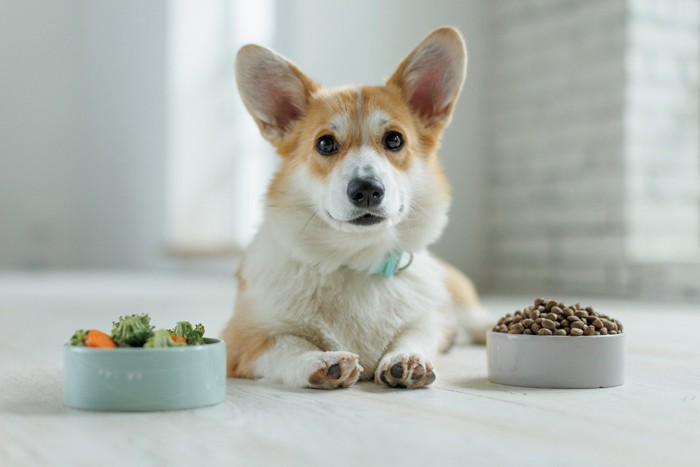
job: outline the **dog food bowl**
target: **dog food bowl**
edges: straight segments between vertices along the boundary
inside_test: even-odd
[[[516,386],[547,388],[598,388],[618,386],[624,384],[625,360],[625,334],[590,336],[543,336],[501,333],[490,331],[487,336],[488,374],[489,380],[495,383]]]
[[[158,348],[121,348],[111,349],[80,347],[64,345],[64,371],[63,376],[64,404],[71,407],[92,410],[117,411],[153,411],[191,408],[215,404],[224,400],[226,388],[226,368],[225,343],[217,339],[205,339],[206,344],[197,346]]]

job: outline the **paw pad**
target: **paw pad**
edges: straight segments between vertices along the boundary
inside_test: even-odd
[[[359,356],[348,352],[325,352],[320,362],[320,368],[308,375],[308,383],[310,388],[319,389],[331,389],[348,387],[353,384],[358,380],[363,369],[359,364]]]
[[[425,362],[422,356],[416,354],[412,355],[400,354],[390,358],[379,366],[375,375],[375,381],[383,383],[391,387],[404,388],[414,388],[427,386],[431,384],[435,381],[436,377],[432,366],[429,362]]]

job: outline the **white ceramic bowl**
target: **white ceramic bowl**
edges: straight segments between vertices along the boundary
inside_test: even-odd
[[[624,384],[625,362],[625,334],[593,336],[539,336],[501,333],[490,331],[487,335],[488,375],[490,381],[506,385],[547,388],[597,388],[618,386]]]

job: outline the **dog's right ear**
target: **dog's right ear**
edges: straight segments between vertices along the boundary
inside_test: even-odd
[[[293,64],[281,56],[266,48],[250,44],[241,48],[237,55],[236,64],[236,77],[238,88],[244,104],[255,120],[263,136],[276,146],[286,137],[296,121],[305,114],[311,94],[318,89],[318,85],[305,75]]]

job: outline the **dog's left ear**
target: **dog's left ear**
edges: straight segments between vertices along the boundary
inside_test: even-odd
[[[386,84],[393,85],[399,88],[405,101],[421,119],[427,128],[436,125],[444,126],[448,124],[456,101],[461,91],[466,74],[467,53],[464,41],[456,29],[449,27],[442,27],[431,33],[404,59]]]

